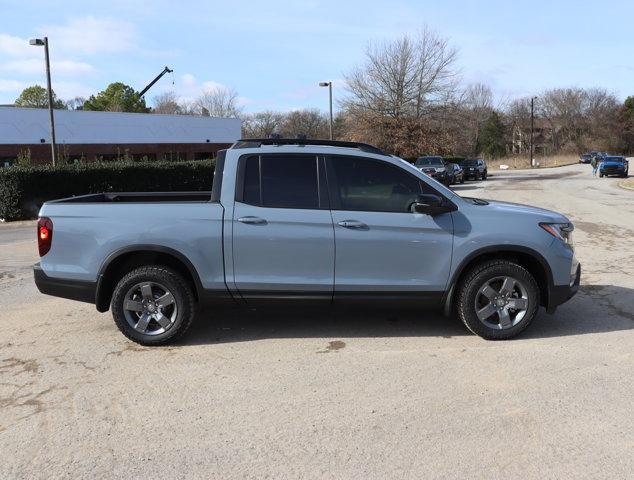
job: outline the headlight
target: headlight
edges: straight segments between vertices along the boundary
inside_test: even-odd
[[[572,235],[574,228],[573,223],[540,223],[539,226],[551,235],[567,244],[572,246],[573,242]]]

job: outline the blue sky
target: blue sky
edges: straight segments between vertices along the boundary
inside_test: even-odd
[[[28,46],[29,37],[49,35],[53,65],[53,86],[60,97],[87,96],[104,88],[109,82],[122,81],[139,90],[167,65],[175,69],[145,96],[148,100],[165,90],[173,90],[183,99],[195,98],[202,89],[219,84],[235,88],[246,111],[298,109],[308,107],[327,108],[327,91],[316,86],[319,81],[334,80],[336,99],[344,95],[344,75],[363,60],[364,49],[369,41],[396,38],[405,33],[414,34],[425,25],[446,37],[459,49],[458,64],[464,83],[483,82],[491,85],[498,101],[536,93],[545,88],[571,86],[604,87],[621,98],[634,94],[634,36],[633,32],[634,2],[624,0],[599,2],[547,1],[518,2],[508,1],[316,1],[163,1],[113,0],[97,2],[86,0],[0,0],[0,104],[12,103],[24,87],[35,83],[44,84],[42,49]]]

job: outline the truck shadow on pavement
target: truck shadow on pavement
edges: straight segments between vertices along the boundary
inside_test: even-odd
[[[177,343],[181,346],[254,341],[272,338],[340,338],[427,337],[451,338],[472,335],[456,317],[446,317],[436,311],[404,312],[352,312],[328,310],[306,310],[299,308],[281,310],[250,311],[246,310],[222,311],[203,311],[186,336]],[[634,303],[634,290],[610,285],[585,285],[574,298],[560,307],[554,315],[548,315],[542,308],[531,326],[513,341],[624,331],[634,329],[634,313],[631,308]]]

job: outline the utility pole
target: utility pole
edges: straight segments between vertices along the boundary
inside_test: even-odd
[[[536,97],[531,97],[531,120],[530,143],[530,161],[531,167],[535,167],[534,154],[534,101]]]
[[[49,55],[48,38],[44,37],[43,39],[32,39],[29,41],[30,45],[39,46],[44,46],[47,83],[48,107],[50,120],[51,140],[52,162],[53,166],[57,166],[57,155],[55,131],[53,103],[53,92],[51,83],[50,62]]]
[[[332,83],[331,81],[329,82],[321,82],[320,81],[319,86],[324,87],[328,86],[329,88],[329,116],[330,120],[329,125],[329,134],[330,140],[333,140],[333,117],[332,94]]]

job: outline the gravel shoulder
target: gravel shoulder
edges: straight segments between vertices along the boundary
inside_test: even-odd
[[[207,312],[177,346],[144,348],[127,341],[116,329],[110,315],[97,313],[93,306],[40,295],[32,282],[30,267],[37,259],[33,225],[0,227],[0,478],[118,477],[131,478],[525,478],[630,478],[634,467],[634,418],[631,407],[634,382],[634,195],[618,186],[619,179],[594,179],[584,164],[545,170],[496,172],[485,182],[469,182],[455,188],[462,195],[526,203],[560,211],[576,222],[575,243],[583,269],[581,292],[552,316],[541,312],[532,327],[516,341],[488,342],[469,334],[458,321],[433,314],[355,316],[308,312],[284,314]]]

